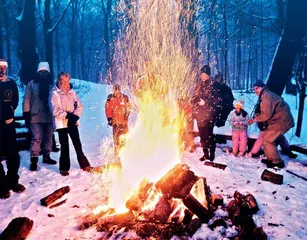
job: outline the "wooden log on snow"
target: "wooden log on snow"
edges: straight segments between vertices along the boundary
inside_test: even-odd
[[[259,208],[257,202],[255,198],[252,194],[248,194],[245,196],[245,200],[247,203],[249,211],[250,214],[254,214],[258,212],[259,210]]]
[[[259,209],[257,202],[255,198],[252,194],[248,194],[245,196],[237,191],[234,193],[234,197],[237,202],[239,205],[241,212],[242,215],[246,215],[255,214]]]
[[[232,223],[236,225],[240,223],[241,217],[241,212],[240,207],[236,200],[232,200],[228,203],[227,208],[227,210],[229,214],[229,218],[231,219]]]
[[[179,198],[184,198],[190,191],[192,187],[197,180],[198,178],[194,174],[192,171],[190,171],[188,166],[183,164],[177,164],[177,165],[165,174],[155,185],[157,189],[161,190],[162,193],[169,198],[169,199],[174,197],[174,195],[178,197]],[[184,187],[184,192],[183,190]]]
[[[265,181],[268,181],[272,183],[280,185],[283,184],[283,175],[276,174],[272,172],[267,170],[266,168],[261,175],[261,179]]]
[[[33,221],[26,217],[21,217],[13,219],[0,235],[0,240],[22,240],[26,239],[32,228],[34,223],[33,222]]]
[[[55,191],[51,194],[40,200],[42,206],[46,206],[46,207],[53,203],[54,202],[58,199],[62,197],[62,196],[70,191],[70,187],[68,186],[64,186],[66,187],[63,187]]]
[[[208,223],[209,219],[210,221],[211,216],[207,209],[200,203],[199,203],[197,199],[190,194],[184,199],[183,198],[183,202],[186,207],[200,219],[202,223]]]
[[[212,194],[211,199],[211,203],[212,201],[213,206],[217,207],[218,206],[223,206],[223,196],[220,194]]]
[[[209,161],[205,161],[204,164],[205,166],[209,166],[220,169],[225,170],[225,167],[226,169],[227,165],[222,164]]]
[[[256,227],[258,228],[254,228],[254,233],[256,238],[254,239],[261,240],[267,240],[267,236],[262,227]]]
[[[150,189],[153,187],[153,183],[149,182],[148,180],[144,179],[136,191],[130,198],[126,203],[126,207],[130,210],[137,211],[142,207],[144,203],[148,198],[150,193]]]

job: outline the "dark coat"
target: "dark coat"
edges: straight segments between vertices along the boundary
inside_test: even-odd
[[[227,121],[228,116],[233,109],[233,105],[234,97],[231,88],[224,83],[220,83],[218,87],[219,87],[219,94],[221,98],[221,102],[220,104],[221,108],[219,110],[218,116],[216,121],[216,125],[217,127],[221,127],[225,125],[226,119]]]
[[[19,100],[19,96],[17,86],[14,80],[8,78],[7,81],[0,81],[0,121],[4,121],[9,119],[14,118],[14,113],[16,108],[17,108]]]
[[[192,98],[193,110],[193,117],[197,120],[198,124],[198,125],[202,125],[202,122],[213,121],[213,123],[216,119],[218,113],[218,109],[220,106],[221,100],[219,88],[219,84],[212,79],[208,79],[210,80],[200,82],[196,87]],[[203,106],[199,106],[198,103],[201,100],[199,99],[203,99],[205,103]]]

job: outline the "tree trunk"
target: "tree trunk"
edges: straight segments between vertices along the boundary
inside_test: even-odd
[[[56,57],[56,62],[57,72],[59,72],[61,68],[61,58],[60,43],[59,28],[56,28],[55,33],[55,41]],[[54,2],[55,10],[56,13],[59,17],[60,13],[60,2],[61,1],[57,0]]]
[[[269,89],[279,95],[281,95],[287,83],[290,79],[292,73],[292,69],[295,59],[297,53],[299,53],[302,49],[304,37],[306,36],[307,12],[307,1],[294,0],[288,1],[287,12],[287,20],[275,54],[271,68],[268,77],[267,85]]]
[[[38,56],[36,50],[36,35],[35,14],[35,10],[36,0],[28,0],[24,2],[24,6],[21,18],[19,22],[19,47],[20,51],[21,63],[20,78],[23,83],[26,84],[34,78],[36,74],[38,62]]]
[[[3,23],[6,34],[5,38],[6,42],[6,49],[7,53],[6,56],[6,60],[10,63],[11,63],[11,44],[9,36],[10,36],[10,31],[9,26],[10,28],[8,21],[8,15],[7,4],[7,0],[2,0],[3,6]],[[12,66],[12,65],[13,64],[9,64],[8,68],[9,72],[11,72]]]
[[[45,52],[46,60],[49,64],[50,68],[50,72],[53,78],[54,74],[53,69],[53,48],[52,33],[47,31],[51,28],[50,5],[50,0],[45,0],[44,7],[44,25],[43,23],[44,30],[45,48]]]
[[[4,54],[3,41],[3,35],[2,30],[3,26],[2,21],[3,11],[4,1],[6,0],[0,0],[0,58],[4,58]]]
[[[77,77],[76,76],[76,70],[77,56],[76,52],[77,46],[76,41],[77,33],[76,35],[77,29],[77,14],[78,6],[77,8],[78,2],[78,0],[76,0],[72,2],[72,9],[71,28],[71,37],[70,41],[71,47],[70,45],[71,67],[71,76]]]

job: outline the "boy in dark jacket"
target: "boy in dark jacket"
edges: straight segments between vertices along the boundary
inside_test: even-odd
[[[17,109],[19,99],[18,90],[15,82],[11,79],[6,76],[6,70],[8,65],[5,60],[1,59],[0,62],[0,156],[3,157],[4,156],[7,162],[7,173],[6,175],[2,164],[0,162],[0,198],[4,199],[10,197],[10,190],[13,190],[15,192],[21,192],[25,190],[24,186],[18,183],[19,178],[18,171],[20,164],[20,157],[17,150],[16,143],[16,132],[14,124],[14,114],[16,107]]]

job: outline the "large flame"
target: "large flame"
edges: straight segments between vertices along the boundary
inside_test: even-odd
[[[176,0],[140,0],[133,4],[126,6],[122,0],[120,6],[127,16],[129,23],[125,33],[120,39],[117,44],[115,65],[117,70],[116,75],[116,81],[126,87],[136,112],[136,120],[130,128],[126,139],[126,143],[120,151],[121,166],[113,167],[106,171],[109,181],[109,207],[114,209],[118,212],[126,211],[125,204],[143,180],[145,179],[151,182],[156,182],[181,160],[182,142],[180,137],[185,126],[183,114],[178,107],[178,99],[186,99],[193,84],[197,72],[192,60],[191,46],[189,40],[183,41],[185,34],[182,28],[182,6]]]

